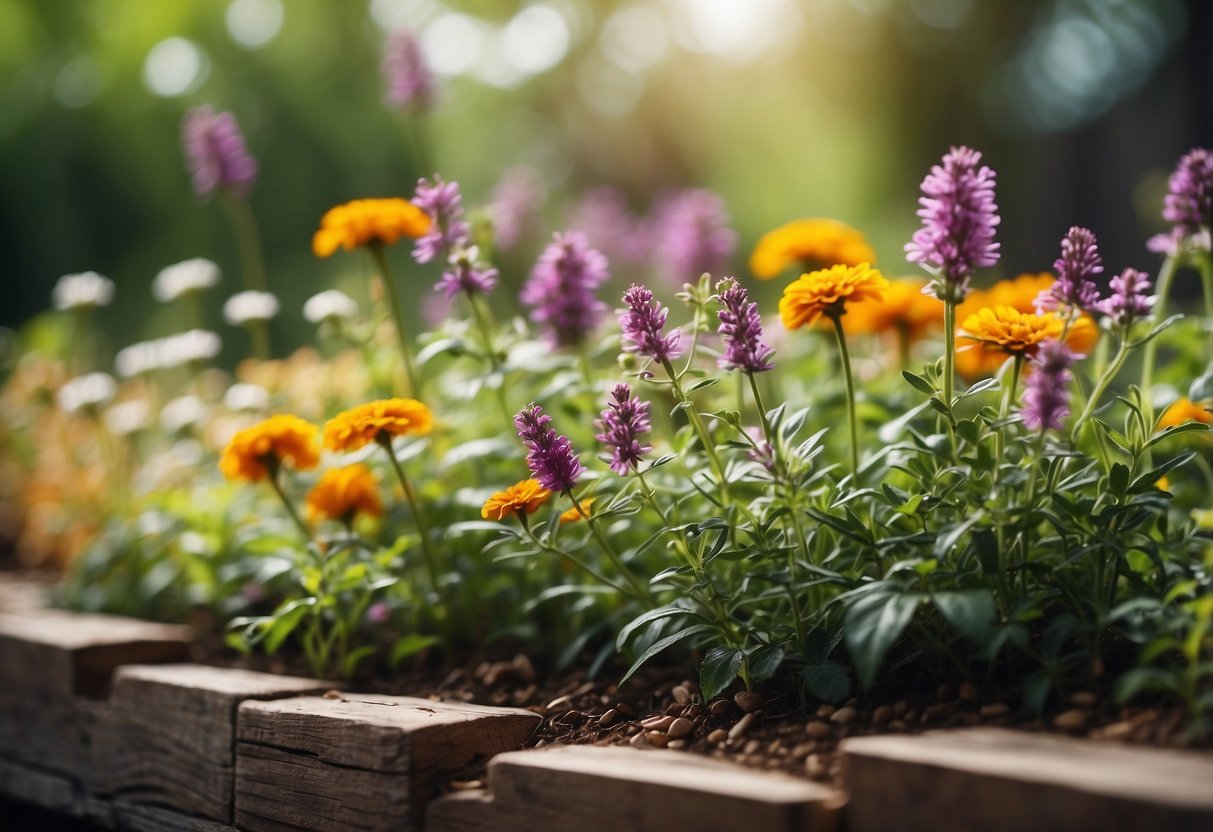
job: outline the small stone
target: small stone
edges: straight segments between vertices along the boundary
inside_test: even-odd
[[[756,739],[752,739],[747,742],[743,748],[743,753],[747,755],[753,755],[757,753],[761,747],[761,742]]]
[[[666,707],[663,713],[668,716],[680,716],[684,706],[674,703],[672,703]]]
[[[812,739],[822,739],[830,736],[832,732],[830,725],[822,721],[812,721],[806,727],[806,733]]]
[[[858,711],[853,707],[844,707],[833,713],[830,717],[830,721],[835,724],[844,726],[849,725],[855,721],[858,716]]]
[[[666,731],[673,723],[676,717],[668,716],[656,716],[643,720],[641,723],[642,728],[652,731]]]
[[[484,788],[484,782],[476,778],[472,780],[453,780],[449,781],[449,786],[456,791],[466,791]]]
[[[677,704],[684,706],[689,705],[692,701],[693,697],[688,688],[682,685],[677,685],[672,689],[671,694]]]
[[[893,719],[894,713],[893,708],[888,705],[878,706],[873,712],[872,717],[872,724],[877,727],[884,727]]]
[[[691,720],[681,717],[674,720],[667,728],[667,735],[672,739],[681,739],[691,734],[694,729],[694,724]]]
[[[635,716],[635,712],[634,709],[625,703],[617,703],[614,708],[622,715],[629,717]]]
[[[984,718],[995,718],[1003,716],[1009,713],[1011,709],[1006,703],[999,702],[985,705],[981,707],[979,713]]]
[[[745,735],[754,721],[754,713],[746,713],[728,732],[728,738],[731,740],[736,740]]]
[[[896,733],[903,733],[907,731],[907,724],[901,720],[895,719],[889,723],[887,727],[889,731]]]
[[[718,728],[709,733],[707,737],[708,742],[713,745],[718,745],[724,742],[728,737],[728,732],[722,728]]]
[[[598,724],[600,728],[608,728],[617,721],[620,715],[617,710],[612,708],[601,715],[598,719]]]
[[[629,741],[629,745],[635,748],[645,748],[650,747],[650,743],[648,737],[645,733],[641,732],[634,735]]]
[[[802,743],[795,746],[791,749],[790,754],[794,759],[803,759],[813,752],[815,745],[814,743]]]
[[[976,688],[971,681],[965,680],[959,687],[958,693],[959,697],[962,701],[976,703],[979,699],[978,693]]]
[[[568,696],[562,696],[553,700],[546,705],[544,710],[548,713],[566,712],[572,709],[572,702]]]
[[[1076,692],[1069,697],[1069,703],[1077,707],[1089,708],[1094,706],[1098,701],[1095,693],[1087,691]]]
[[[939,702],[951,702],[957,698],[957,685],[946,681],[938,686],[935,699]]]
[[[816,710],[816,716],[822,719],[829,719],[834,713],[836,709],[833,705],[827,704],[823,704]]]
[[[1130,736],[1133,732],[1134,725],[1126,721],[1120,721],[1107,726],[1102,730],[1102,735],[1109,739],[1122,739]]]
[[[647,734],[641,735],[646,737],[650,745],[656,748],[663,748],[668,744],[669,738],[664,734],[657,732],[648,732]]]
[[[747,691],[741,691],[736,694],[734,701],[741,710],[747,714],[762,708],[765,703],[765,698],[759,694]]]
[[[895,716],[899,718],[903,718],[910,708],[910,705],[908,701],[903,699],[896,702],[893,706]]]
[[[509,662],[497,662],[492,664],[483,677],[483,682],[486,686],[493,687],[506,681],[513,677],[516,672],[513,664]]]
[[[1084,711],[1077,709],[1071,709],[1058,714],[1053,720],[1053,725],[1057,728],[1067,731],[1076,731],[1082,729],[1086,725],[1088,717]]]
[[[511,663],[516,678],[524,684],[528,684],[535,681],[536,677],[536,672],[532,662],[528,656],[524,654],[517,654],[513,659]]]
[[[924,709],[921,718],[922,723],[933,723],[942,721],[955,712],[955,706],[953,702],[942,702],[931,705]]]
[[[820,780],[825,778],[828,774],[828,769],[818,754],[811,754],[806,759],[805,764],[805,768],[807,776],[815,780]]]
[[[666,747],[672,750],[680,750],[687,747],[687,741],[684,739],[676,739],[669,741]]]
[[[703,707],[698,704],[690,704],[681,712],[681,716],[693,720],[699,718],[703,713]]]
[[[731,712],[733,708],[733,703],[725,699],[720,699],[713,702],[710,706],[710,711],[713,716],[720,717],[727,717]]]

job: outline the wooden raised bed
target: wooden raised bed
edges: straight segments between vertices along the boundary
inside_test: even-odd
[[[754,832],[983,829],[1213,830],[1213,756],[1127,747],[990,729],[944,731],[913,737],[863,737],[843,741],[844,791],[680,752],[579,746],[520,751],[541,719],[529,711],[334,691],[332,683],[184,663],[191,634],[183,628],[123,619],[43,610],[26,603],[0,610],[0,795],[104,827],[125,830],[429,830],[433,832],[597,830],[738,829]],[[485,788],[437,796],[443,780],[491,757]]]

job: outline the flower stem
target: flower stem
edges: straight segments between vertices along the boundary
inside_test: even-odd
[[[267,283],[256,218],[246,200],[234,193],[225,191],[222,196],[222,201],[231,222],[240,257],[245,286],[246,290],[267,291]]]
[[[306,541],[311,541],[312,535],[310,530],[297,512],[294,506],[286,495],[279,479],[279,467],[276,463],[268,466],[270,475],[268,479],[273,489],[286,509],[293,522]]]
[[[421,384],[412,353],[411,342],[398,299],[383,246],[379,243],[372,243],[368,248],[379,269],[387,296],[387,301],[395,323],[410,394],[416,396],[421,395]]]
[[[1009,381],[1000,406],[1000,421],[1005,421],[1009,416],[1011,407],[1015,403],[1018,382],[1021,375],[1024,356],[1023,352],[1016,352],[1013,357],[1013,364]],[[1004,435],[1005,425],[995,432],[995,473],[998,469],[998,464],[1002,458],[1005,447]]]
[[[428,526],[420,510],[419,504],[414,491],[401,466],[391,446],[391,438],[385,434],[377,441],[384,449],[390,460],[398,480],[401,485],[407,502],[413,515],[419,534],[423,553],[432,588],[435,592],[439,592],[439,586],[437,562],[429,541]]]
[[[771,447],[774,453],[778,454],[778,449],[765,408],[756,376],[753,372],[745,372],[749,382],[765,440]]]
[[[943,383],[944,402],[950,411],[952,405],[955,371],[954,368],[956,343],[955,345],[956,312],[955,308],[956,302],[949,294],[945,299],[945,319],[944,324],[945,346]]]
[[[599,527],[596,519],[586,512],[571,491],[565,491],[566,495],[571,501],[574,507],[587,524],[599,545],[617,570],[626,580],[634,597],[643,602],[648,601],[651,597],[647,589],[626,566],[610,544]]]
[[[1208,252],[1201,252],[1198,256],[1198,266],[1201,278],[1205,307],[1205,319],[1204,323],[1209,341],[1209,350],[1213,355],[1213,256]]]
[[[850,360],[840,314],[834,314],[830,316],[833,323],[845,380],[847,395],[847,407],[850,436],[850,455],[852,476],[857,482],[859,469],[859,458],[857,420],[855,410],[855,392]],[[949,386],[946,381],[950,378],[950,372],[945,377],[945,391]],[[949,391],[944,393],[950,403],[951,395]]]
[[[680,377],[676,372],[668,359],[662,359],[662,364],[670,380],[674,394],[680,404],[685,404],[684,410],[703,447],[714,475],[719,485],[723,501],[727,503],[729,499],[727,481],[723,467],[710,436],[697,411],[692,400],[688,398],[681,385]]]
[[[477,296],[468,290],[465,295],[472,310],[477,327],[481,335],[483,347],[490,365],[491,374],[500,377],[491,379],[495,396],[508,424],[512,422],[513,414],[506,399],[504,387],[504,373],[502,364],[494,346],[491,326]]]
[[[610,587],[622,595],[629,595],[628,589],[619,585],[599,572],[587,563],[576,556],[569,553],[560,548],[539,539],[530,528],[529,522],[525,517],[525,513],[519,513],[519,518],[522,523],[524,532],[530,541],[542,550],[546,551],[566,559],[583,570],[591,576],[603,584]]]
[[[1072,439],[1076,442],[1080,435],[1080,431],[1084,424],[1094,413],[1097,408],[1101,398],[1108,386],[1118,373],[1129,352],[1129,344],[1128,333],[1124,332],[1112,361],[1101,376],[1091,393],[1081,414],[1074,424],[1072,430]],[[1144,396],[1143,407],[1149,407],[1148,396]],[[1147,348],[1154,343],[1152,340]]]
[[[261,319],[247,321],[246,326],[250,334],[253,346],[253,355],[260,360],[266,360],[270,358],[271,352],[268,321]]]
[[[1155,328],[1166,319],[1166,309],[1170,286],[1177,266],[1176,255],[1169,255],[1163,262],[1156,285],[1156,297],[1151,325]],[[1153,425],[1153,405],[1151,392],[1158,342],[1158,338],[1153,338],[1146,344],[1142,362],[1141,389],[1143,400],[1142,404],[1148,427]]]

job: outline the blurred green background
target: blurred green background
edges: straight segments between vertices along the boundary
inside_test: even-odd
[[[205,103],[234,112],[262,169],[251,202],[260,223],[272,286],[284,303],[273,333],[278,354],[311,335],[299,311],[304,300],[342,274],[367,269],[361,258],[313,259],[308,244],[319,217],[332,204],[363,196],[410,195],[421,170],[410,152],[408,117],[384,107],[379,64],[386,33],[403,26],[417,32],[442,84],[439,104],[425,124],[438,172],[461,183],[469,203],[484,201],[504,170],[518,164],[537,168],[549,193],[548,228],[563,228],[565,206],[587,187],[619,185],[640,209],[669,186],[703,186],[723,195],[741,239],[735,267],[743,276],[748,249],[765,229],[801,215],[831,215],[866,231],[888,273],[911,273],[900,251],[914,228],[918,182],[951,143],[974,144],[1000,173],[1004,274],[1047,269],[1068,225],[1085,224],[1097,231],[1110,267],[1158,268],[1143,242],[1154,231],[1168,172],[1181,153],[1213,136],[1213,3],[1203,0],[545,0],[525,3],[502,0],[172,0],[0,0],[0,227],[3,240],[1,325],[15,327],[47,307],[51,285],[62,274],[94,269],[118,282],[118,297],[103,314],[115,346],[179,329],[178,310],[158,308],[147,287],[159,268],[193,256],[211,257],[225,270],[221,291],[211,293],[208,326],[230,334],[219,313],[223,299],[240,288],[236,251],[220,205],[195,198],[181,157],[179,128],[186,109]],[[426,293],[435,275],[427,269],[417,291]],[[243,334],[224,335],[241,353]]]

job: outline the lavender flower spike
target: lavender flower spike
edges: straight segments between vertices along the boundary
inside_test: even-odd
[[[1169,192],[1164,200],[1163,219],[1174,224],[1176,236],[1190,237],[1213,225],[1213,154],[1207,148],[1195,148],[1180,159],[1169,181]]]
[[[392,33],[387,41],[381,65],[381,73],[386,86],[384,99],[389,106],[404,108],[414,107],[425,108],[432,103],[435,92],[434,77],[425,63],[420,45],[412,32],[402,29]]]
[[[603,410],[595,425],[600,432],[595,438],[613,452],[608,467],[621,476],[637,470],[642,456],[652,451],[651,445],[641,442],[640,437],[651,430],[650,409],[648,402],[635,398],[629,385],[622,383],[613,388],[607,409]]]
[[[975,268],[992,266],[999,261],[1001,245],[995,241],[995,230],[1000,221],[994,193],[996,174],[989,166],[979,166],[983,154],[968,147],[951,147],[940,165],[933,166],[921,185],[922,195],[918,215],[922,220],[922,226],[905,247],[907,260],[938,270],[939,275],[928,288],[935,297],[959,302],[965,295]]]
[[[597,298],[596,292],[609,276],[607,260],[600,252],[591,248],[582,232],[555,233],[553,242],[542,253],[520,295],[522,303],[533,308],[530,319],[544,330],[549,343],[556,348],[577,346],[585,341],[607,311],[607,306]]]
[[[1061,241],[1061,257],[1054,262],[1057,279],[1052,286],[1038,297],[1035,304],[1039,311],[1052,311],[1063,308],[1093,311],[1098,309],[1100,301],[1098,290],[1092,278],[1104,271],[1095,236],[1089,229],[1076,226],[1070,228]]]
[[[1069,404],[1070,398],[1069,384],[1072,380],[1070,368],[1075,359],[1081,357],[1074,354],[1060,341],[1049,340],[1041,343],[1032,362],[1035,371],[1028,377],[1020,413],[1024,424],[1031,429],[1045,431],[1050,429],[1060,430],[1065,418],[1070,412]]]
[[[556,492],[571,492],[584,469],[572,448],[570,440],[550,427],[551,419],[538,404],[531,403],[516,415],[514,420],[518,435],[528,450],[527,463],[529,469],[544,488]]]
[[[717,362],[722,369],[739,370],[749,373],[765,372],[775,368],[770,359],[775,350],[762,342],[762,326],[757,304],[749,300],[747,290],[734,278],[729,277],[719,281],[716,286],[716,296],[720,304],[718,315],[720,322],[718,332],[724,340],[725,353]]]
[[[442,292],[449,301],[460,293],[488,295],[495,288],[498,277],[497,269],[479,263],[479,249],[475,246],[467,248],[458,248],[453,251],[449,260],[449,268],[444,271],[440,281],[434,286],[435,290]]]
[[[414,205],[426,212],[432,222],[430,231],[416,240],[412,253],[415,261],[420,264],[431,262],[453,249],[467,245],[470,237],[470,227],[465,220],[459,186],[456,182],[447,182],[436,175],[432,182],[423,178],[419,180],[412,201]]]
[[[256,161],[249,156],[243,136],[232,114],[228,112],[216,112],[209,104],[187,111],[183,121],[183,146],[195,193],[202,198],[210,197],[217,189],[229,190],[243,197],[247,195],[257,178],[258,168]]]
[[[658,236],[655,247],[655,253],[661,272],[677,286],[694,281],[703,273],[719,274],[726,267],[736,248],[738,235],[730,228],[728,212],[721,197],[707,189],[690,189],[675,193],[663,200],[657,212]]]
[[[1131,326],[1134,321],[1150,315],[1156,299],[1151,293],[1151,282],[1148,274],[1131,268],[1126,268],[1120,275],[1112,278],[1110,282],[1111,295],[1100,304],[1099,310],[1116,324],[1125,327]]]
[[[622,330],[624,350],[649,358],[660,363],[665,363],[679,356],[682,351],[679,345],[682,333],[676,329],[668,335],[662,334],[668,314],[668,309],[662,306],[655,300],[652,292],[644,286],[633,284],[625,291],[622,299],[628,308],[617,312]]]

